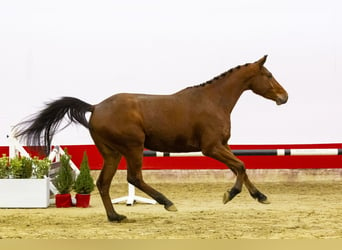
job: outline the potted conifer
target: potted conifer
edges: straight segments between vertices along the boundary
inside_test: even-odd
[[[74,180],[74,175],[72,170],[70,166],[70,156],[67,152],[67,150],[64,150],[65,154],[61,156],[60,160],[61,164],[61,166],[54,181],[54,184],[57,189],[59,193],[55,195],[56,203],[56,207],[60,208],[61,207],[71,207],[72,203],[71,194],[70,194]]]
[[[89,207],[90,199],[90,194],[94,189],[95,186],[94,181],[90,173],[90,170],[87,155],[85,151],[84,153],[80,168],[80,172],[75,181],[73,188],[76,193],[76,207],[82,207],[84,208]]]

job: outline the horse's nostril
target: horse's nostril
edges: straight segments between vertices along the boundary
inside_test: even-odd
[[[289,97],[287,96],[289,95],[281,95],[283,96],[279,96],[276,102],[277,104],[278,105],[285,104],[287,101]]]
[[[283,104],[285,104],[288,100],[288,95],[285,95],[283,99]]]
[[[278,106],[279,105],[284,104],[286,103],[288,99],[288,95],[282,95],[284,96],[280,96],[277,101]]]

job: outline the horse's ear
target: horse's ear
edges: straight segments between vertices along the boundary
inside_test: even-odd
[[[267,57],[267,55],[265,55],[265,56],[258,60],[256,63],[259,64],[260,68],[263,66],[266,61]]]

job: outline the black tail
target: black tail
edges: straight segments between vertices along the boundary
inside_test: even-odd
[[[64,116],[67,115],[69,119],[69,122],[63,129],[69,125],[74,122],[79,123],[89,129],[88,121],[86,120],[85,113],[93,111],[93,106],[76,98],[70,97],[63,97],[60,99],[47,104],[46,108],[36,114],[31,118],[25,121],[18,124],[14,127],[15,137],[25,140],[28,146],[34,146],[43,149],[46,155],[49,153],[53,136],[58,130],[59,125],[63,120]]]

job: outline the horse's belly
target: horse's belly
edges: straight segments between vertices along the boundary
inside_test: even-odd
[[[199,147],[198,143],[195,142],[183,136],[179,136],[164,138],[158,138],[148,137],[148,135],[145,139],[145,143],[144,145],[146,149],[162,152],[192,152],[201,151],[200,147]]]

